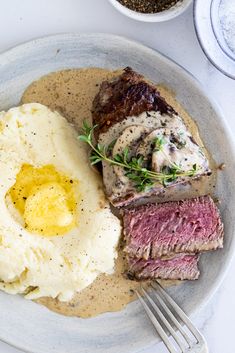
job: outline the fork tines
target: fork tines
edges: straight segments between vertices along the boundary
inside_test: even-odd
[[[168,349],[170,353],[185,352],[192,352],[192,349],[199,348],[206,344],[203,337],[183,311],[167,293],[158,282],[155,282],[150,285],[152,290],[149,294],[142,286],[140,291],[136,291],[137,295],[154,326]],[[169,334],[173,338],[169,339]]]

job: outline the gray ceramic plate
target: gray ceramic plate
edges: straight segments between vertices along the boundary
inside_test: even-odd
[[[218,287],[229,264],[235,247],[234,228],[235,198],[235,179],[233,178],[235,167],[234,147],[225,122],[218,108],[198,82],[182,68],[160,54],[135,42],[115,36],[103,34],[66,34],[36,40],[17,47],[5,53],[0,56],[0,109],[6,109],[18,104],[23,91],[32,81],[50,72],[67,68],[74,68],[92,66],[103,67],[113,69],[129,65],[154,81],[163,83],[175,91],[178,99],[199,125],[202,137],[217,163],[225,162],[227,167],[224,172],[219,174],[216,194],[221,198],[221,211],[225,226],[225,245],[224,250],[204,255],[200,264],[202,274],[199,280],[192,283],[188,282],[179,287],[171,288],[170,292],[180,305],[185,309],[188,314],[193,314],[209,299]],[[87,320],[60,316],[35,303],[25,300],[19,296],[12,296],[0,292],[0,338],[9,343],[30,352],[45,353],[92,353],[96,352],[105,353],[129,353],[138,351],[158,340],[139,303],[133,303],[121,312],[102,315],[96,318]]]

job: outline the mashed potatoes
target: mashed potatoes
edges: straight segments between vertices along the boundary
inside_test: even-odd
[[[23,293],[28,299],[34,299],[43,296],[57,297],[64,301],[70,300],[74,293],[81,290],[90,284],[101,273],[112,273],[114,266],[114,261],[117,255],[116,248],[121,230],[119,221],[111,212],[102,190],[102,184],[99,176],[88,165],[86,146],[77,140],[76,133],[64,118],[57,113],[40,104],[28,104],[0,113],[0,288],[9,293]]]

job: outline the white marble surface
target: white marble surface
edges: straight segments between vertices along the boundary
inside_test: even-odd
[[[211,92],[222,108],[232,131],[235,135],[235,82],[219,73],[206,59],[199,46],[194,32],[191,6],[187,12],[176,19],[169,22],[158,24],[150,24],[140,23],[122,16],[105,0],[15,0],[1,1],[0,15],[0,53],[17,44],[38,37],[50,34],[68,32],[105,32],[119,34],[139,41],[160,51],[176,61],[197,77],[207,88]],[[234,342],[233,337],[235,326],[235,277],[232,272],[235,267],[235,261],[233,261],[229,272],[221,288],[207,306],[198,313],[194,319],[195,323],[202,331],[208,341],[210,352],[215,353],[234,353]],[[20,351],[0,342],[0,353],[20,353]],[[167,352],[161,343],[150,350],[143,351],[142,353],[162,353]]]

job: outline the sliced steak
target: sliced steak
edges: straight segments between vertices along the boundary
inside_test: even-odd
[[[199,255],[191,254],[179,254],[169,259],[150,259],[148,260],[132,258],[129,259],[129,269],[127,273],[128,278],[133,279],[141,280],[152,279],[159,279],[182,280],[194,280],[198,279],[200,273],[198,267]]]
[[[124,251],[131,257],[149,259],[153,259],[174,253],[194,253],[202,251],[214,250],[223,246],[223,226],[218,209],[210,196],[205,196],[188,200],[156,204],[149,204],[124,210],[123,213],[124,233],[126,244]]]

